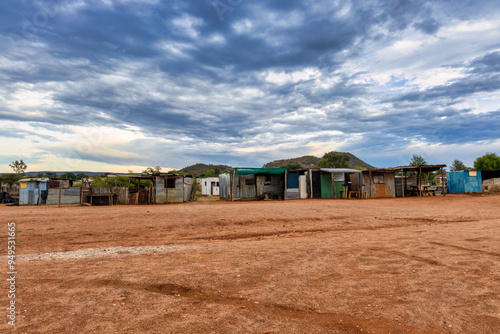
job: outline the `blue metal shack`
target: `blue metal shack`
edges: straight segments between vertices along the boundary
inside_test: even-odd
[[[481,171],[452,171],[448,172],[447,179],[448,193],[461,193],[478,192],[482,192],[482,184]]]
[[[19,180],[20,187],[19,200],[19,205],[37,205],[46,203],[48,188],[49,178],[27,178]]]

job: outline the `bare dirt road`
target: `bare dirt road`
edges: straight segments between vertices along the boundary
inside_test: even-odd
[[[202,202],[173,205],[91,207],[0,207],[2,267],[7,278],[7,223],[16,222],[16,333],[378,333],[500,333],[500,196],[449,195],[445,197],[367,200],[317,200],[254,202]],[[0,293],[0,304],[5,313],[0,324],[0,332],[12,331],[7,323],[8,283],[4,278],[4,293]]]

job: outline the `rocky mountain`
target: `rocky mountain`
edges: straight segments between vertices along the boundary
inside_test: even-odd
[[[220,173],[226,170],[233,170],[233,168],[229,166],[225,165],[217,165],[198,163],[193,165],[185,167],[179,171],[195,177],[199,177],[204,174],[207,170],[214,170],[218,169]]]
[[[263,165],[264,168],[273,168],[280,167],[292,164],[297,164],[304,168],[314,168],[321,159],[317,157],[309,155],[300,157],[289,159],[276,160]],[[368,169],[374,169],[375,167],[368,164],[363,161],[354,155],[348,152],[344,152],[350,156],[350,160],[349,162],[350,168],[354,168],[358,166]]]

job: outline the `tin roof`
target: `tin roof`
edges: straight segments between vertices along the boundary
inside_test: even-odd
[[[36,182],[48,182],[51,180],[48,178],[26,178],[24,179],[20,179],[19,182],[31,182],[29,181]]]

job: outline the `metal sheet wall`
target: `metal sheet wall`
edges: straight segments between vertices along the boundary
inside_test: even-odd
[[[478,192],[482,192],[482,186],[481,171],[475,171],[476,175],[474,176],[470,174],[473,174],[469,171],[452,171],[447,173],[447,184],[449,193],[457,193]]]

